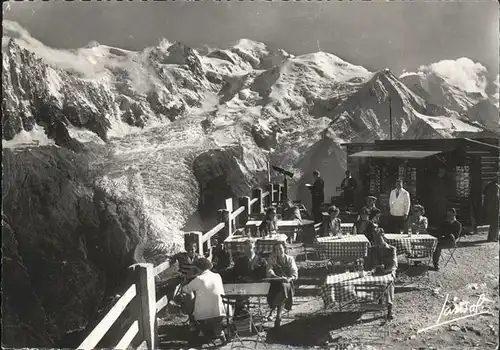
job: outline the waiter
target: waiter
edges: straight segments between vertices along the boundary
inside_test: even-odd
[[[346,209],[353,206],[354,204],[354,199],[355,189],[357,185],[357,184],[356,180],[352,177],[351,173],[348,169],[345,173],[345,177],[342,182],[341,185],[342,190],[343,188],[344,194],[344,203],[346,207]]]
[[[410,193],[403,188],[403,182],[400,178],[396,182],[396,188],[391,191],[389,200],[390,208],[390,226],[392,231],[398,233],[402,231],[407,232],[408,228],[407,223],[408,215],[410,208]]]
[[[307,185],[311,192],[312,198],[312,210],[313,216],[315,223],[322,222],[321,206],[324,202],[324,183],[323,179],[321,179],[319,170],[314,170],[313,173],[314,182],[313,185]]]

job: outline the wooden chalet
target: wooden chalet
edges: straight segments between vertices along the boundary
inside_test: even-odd
[[[390,191],[394,188],[396,179],[401,177],[404,181],[404,187],[410,192],[412,204],[421,203],[426,209],[426,214],[431,225],[435,226],[439,224],[446,212],[446,207],[454,207],[458,213],[458,219],[465,225],[479,225],[483,223],[482,197],[485,186],[498,176],[500,143],[498,138],[458,138],[454,139],[379,140],[371,143],[350,143],[342,145],[347,147],[347,166],[358,182],[356,201],[357,208],[363,205],[365,196],[373,195],[378,198],[377,205],[385,216],[389,214],[388,204]]]

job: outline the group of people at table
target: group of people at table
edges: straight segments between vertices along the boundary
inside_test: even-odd
[[[294,296],[294,283],[298,278],[298,270],[294,257],[287,254],[287,243],[278,240],[273,245],[271,254],[266,258],[258,254],[255,249],[255,241],[250,238],[244,242],[243,254],[235,256],[233,268],[222,273],[212,272],[213,266],[209,260],[197,254],[198,248],[195,242],[188,244],[186,251],[175,255],[171,258],[171,265],[178,264],[178,275],[174,281],[167,296],[171,303],[181,306],[189,316],[191,330],[197,330],[203,333],[219,333],[218,327],[227,311],[222,301],[224,290],[223,279],[235,283],[265,281],[270,283],[267,299],[270,309],[267,320],[274,321],[274,327],[280,327],[283,309],[291,310]],[[386,242],[384,231],[379,225],[381,212],[376,206],[376,197],[368,196],[366,205],[359,212],[359,216],[352,229],[353,235],[365,235],[370,244],[364,259],[364,271],[371,271],[374,275],[395,274],[398,265],[396,248]],[[400,217],[392,220],[391,224],[401,228],[400,233],[404,232],[403,225],[408,225],[415,234],[428,233],[428,224],[422,205],[413,205],[413,215],[408,219],[409,205],[409,195],[402,187],[402,182],[398,181],[390,197],[391,216]],[[447,213],[447,217],[439,231],[430,234],[437,238],[438,242],[433,254],[433,263],[437,271],[441,250],[454,244],[460,233],[461,225],[456,219],[455,209],[450,208]],[[338,216],[341,210],[332,205],[328,210],[329,219],[326,230],[322,231],[323,235],[334,236],[341,235],[341,221]],[[260,228],[265,235],[270,235],[278,231],[276,208],[269,207]],[[301,222],[300,210],[290,201],[285,204],[283,217]],[[234,317],[247,313],[248,297],[240,296],[236,301]],[[387,289],[386,300],[388,306],[387,315],[389,319],[393,318],[392,304],[394,293],[394,287],[392,283]],[[290,237],[290,242],[294,241],[296,237]],[[220,337],[224,337],[224,333],[220,330]],[[272,318],[275,310],[277,315]]]

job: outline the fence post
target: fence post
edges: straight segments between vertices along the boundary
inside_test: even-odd
[[[219,217],[219,221],[225,224],[225,227],[220,231],[219,236],[219,242],[221,245],[223,241],[228,237],[232,235],[232,229],[231,220],[229,220],[230,214],[228,210],[226,209],[219,209],[218,212]]]
[[[274,198],[274,202],[275,202],[279,203],[281,200],[281,187],[279,183],[275,183],[274,186],[275,195]]]
[[[257,201],[253,204],[252,211],[254,213],[260,214],[262,212],[263,206],[263,197],[262,199],[263,190],[260,188],[255,188],[257,189],[253,189],[252,194],[253,198],[257,198]]]
[[[148,263],[140,263],[132,266],[134,272],[137,295],[138,318],[139,330],[139,338],[141,341],[145,341],[148,349],[154,349],[158,348],[157,339],[156,300],[156,295],[154,269],[153,265]]]
[[[286,175],[284,178],[283,191],[282,189],[283,201],[289,200],[288,199],[288,181]]]
[[[269,193],[269,194],[266,198],[266,207],[270,207],[274,201],[274,185],[271,183],[270,182],[267,186],[267,190]]]
[[[238,217],[238,226],[241,227],[245,227],[246,224],[248,220],[250,213],[250,197],[246,196],[245,196],[238,198],[238,207],[242,207],[241,206],[245,207],[245,209]]]

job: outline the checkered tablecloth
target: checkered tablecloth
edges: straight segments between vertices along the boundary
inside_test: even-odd
[[[255,241],[255,247],[256,253],[263,254],[267,254],[272,252],[272,248],[275,243],[280,241],[285,242],[287,238],[287,236],[283,234],[277,234],[256,239],[240,236],[232,236],[227,238],[224,242],[225,249],[233,256],[244,252],[244,244],[247,240],[252,239]]]
[[[360,258],[366,256],[368,245],[369,247],[369,242],[365,235],[344,235],[346,236],[334,237],[320,237],[316,238],[318,244],[324,246],[323,250],[319,252],[322,259],[331,259],[337,256],[354,256]]]
[[[352,234],[353,229],[354,225],[354,223],[341,223],[341,229],[342,233],[348,235]]]
[[[345,303],[357,297],[361,299],[370,300],[374,300],[380,296],[369,295],[366,293],[360,293],[356,296],[355,285],[384,285],[386,288],[390,283],[394,281],[394,277],[392,274],[388,274],[379,276],[374,276],[366,272],[364,277],[359,277],[359,272],[347,272],[342,274],[328,275],[326,281],[320,289],[320,295],[324,302],[325,308],[335,303]]]
[[[398,255],[405,255],[411,253],[411,242],[417,242],[428,248],[430,252],[434,252],[438,239],[428,234],[413,234],[411,237],[406,234],[385,234],[384,236],[387,243],[395,247]]]

